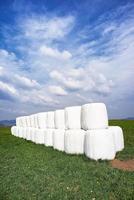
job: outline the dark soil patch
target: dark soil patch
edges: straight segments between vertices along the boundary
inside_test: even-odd
[[[126,171],[134,171],[134,159],[130,160],[120,161],[122,160],[115,159],[110,162],[110,163],[114,169],[115,168],[120,169]]]

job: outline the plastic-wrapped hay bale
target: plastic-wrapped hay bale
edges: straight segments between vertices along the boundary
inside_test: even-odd
[[[64,141],[65,129],[55,129],[53,132],[53,145],[54,149],[56,149],[60,151],[64,151]]]
[[[97,130],[90,130],[86,131],[85,140],[85,152],[86,156],[90,158],[90,159],[99,160],[99,159],[104,160],[111,160],[115,158],[115,152],[116,154],[115,148],[113,134],[111,130],[107,129],[99,129]]]
[[[56,110],[54,113],[55,128],[56,128],[53,132],[53,145],[54,149],[61,150],[59,151],[64,151],[64,142],[65,126],[65,111],[63,110]]]
[[[27,125],[26,121],[26,117],[24,116],[20,118],[20,123],[21,127],[26,127]]]
[[[85,130],[96,129],[103,129],[108,128],[108,117],[106,108],[105,104],[101,103],[89,103],[91,104],[86,104],[82,106],[81,113],[82,116],[81,117],[82,128]]]
[[[23,128],[24,127],[18,127],[18,137],[23,138],[23,130],[22,132]]]
[[[32,142],[36,142],[36,132],[39,130],[35,128],[31,128],[31,140]]]
[[[30,115],[30,123],[31,127],[35,128],[35,122],[34,115]]]
[[[11,134],[15,136],[16,136],[16,129],[17,127],[16,126],[12,126],[11,129]]]
[[[63,110],[57,110],[54,112],[54,116],[55,128],[58,129],[65,129],[65,111]]]
[[[48,129],[52,129],[55,128],[54,119],[54,112],[53,111],[49,111],[48,113],[47,111],[47,117],[46,121],[47,123],[46,124]]]
[[[45,135],[45,129],[37,129],[35,132],[35,143],[38,144],[44,144],[44,143],[45,137],[44,139]]]
[[[18,127],[22,127],[22,122],[21,118],[23,117],[17,117],[16,120],[16,126]]]
[[[34,120],[35,128],[39,128],[38,119],[38,115],[36,114],[34,114]]]
[[[74,129],[70,130],[66,130],[65,133],[65,138],[64,142],[65,140],[64,148],[66,153],[71,154],[83,154],[84,152],[84,145],[85,131],[81,129]]]
[[[16,126],[15,131],[15,132],[14,136],[18,137],[19,135],[19,131],[20,127]]]
[[[30,141],[31,139],[31,127],[26,127],[26,140]]]
[[[44,139],[44,144],[47,146],[53,146],[53,131],[56,129],[47,129],[45,130]]]
[[[81,106],[74,106],[72,107],[66,107],[65,110],[65,123],[66,129],[81,129]]]
[[[23,139],[26,139],[27,137],[27,127],[22,127],[22,135]]]
[[[38,125],[40,129],[46,129],[47,124],[46,126],[47,122],[47,112],[41,112],[43,113],[39,113],[37,114],[38,118]]]
[[[47,113],[47,117],[46,122],[47,130],[46,128],[45,133],[44,142],[46,146],[53,146],[53,132],[55,128],[54,119],[54,112],[52,111],[48,112]]]
[[[26,116],[26,119],[27,127],[31,127],[30,120],[30,116]]]
[[[20,120],[18,116],[16,119],[16,126],[20,126]]]
[[[124,142],[123,131],[121,127],[117,126],[109,126],[109,128],[107,128],[113,132],[113,135],[115,144],[115,148],[116,152],[120,151],[124,149]]]

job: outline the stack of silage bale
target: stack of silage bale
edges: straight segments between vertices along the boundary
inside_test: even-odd
[[[45,146],[49,146],[60,151],[64,151],[68,154],[84,154],[91,159],[97,160],[99,159],[106,160],[110,160],[115,158],[116,152],[121,151],[124,147],[124,143],[123,132],[121,128],[117,126],[108,126],[108,117],[106,108],[105,104],[101,103],[91,103],[80,106],[76,106],[68,107],[64,108],[66,109],[53,111],[39,113],[28,116],[18,117],[16,119],[16,125],[11,128],[12,135],[29,140],[37,144],[44,144]]]

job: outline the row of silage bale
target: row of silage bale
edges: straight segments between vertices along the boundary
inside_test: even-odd
[[[100,159],[113,159],[115,156],[115,152],[122,150],[124,146],[123,135],[121,127],[108,127],[108,122],[107,111],[105,105],[101,103],[94,103],[88,104],[82,106],[78,106],[68,107],[63,110],[56,110],[55,112],[49,111],[51,112],[45,112],[32,115],[24,117],[16,118],[16,127],[12,127],[11,131],[13,134],[16,133],[15,135],[34,142],[38,144],[44,144],[47,146],[53,146],[53,148],[71,154],[81,154],[85,153],[89,158],[97,160]]]

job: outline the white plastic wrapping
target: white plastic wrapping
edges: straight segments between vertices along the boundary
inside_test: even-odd
[[[44,138],[44,142],[46,146],[53,146],[53,131],[56,129],[46,129],[45,131]]]
[[[59,150],[60,151],[64,151],[64,141],[65,129],[55,129],[53,132],[53,148]]]
[[[18,127],[18,137],[23,138],[23,127]]]
[[[14,132],[14,136],[18,137],[19,135],[19,128],[21,127],[16,126]]]
[[[32,115],[30,115],[30,123],[31,127],[35,128],[35,123],[34,114]]]
[[[31,127],[30,120],[30,116],[26,116],[26,119],[27,127]]]
[[[108,117],[106,108],[105,104],[101,103],[89,103],[91,104],[86,104],[82,106],[81,111],[81,119],[82,127],[84,130],[97,129],[103,129],[108,128]]]
[[[45,144],[45,129],[37,129],[35,132],[35,143],[38,144]]]
[[[66,129],[81,129],[81,106],[74,106],[72,107],[66,107],[65,110],[65,123]]]
[[[22,138],[25,139],[27,138],[27,127],[22,127],[21,129],[22,133],[20,134],[22,134]]]
[[[86,156],[90,158],[90,159],[99,160],[97,159],[106,160],[111,160],[115,158],[115,152],[116,154],[115,148],[113,134],[111,130],[107,129],[99,129],[97,130],[90,130],[86,131],[85,140],[85,152]]]
[[[21,127],[27,127],[26,116],[24,116],[20,118],[20,123]]]
[[[34,114],[34,122],[35,128],[39,128],[38,119],[38,115],[36,114]]]
[[[58,129],[65,129],[65,111],[63,110],[57,110],[54,112],[54,116],[55,128]]]
[[[31,127],[26,127],[26,140],[30,141],[31,139]]]
[[[17,117],[16,120],[16,126],[20,126],[20,119],[19,118],[21,117]]]
[[[16,132],[17,126],[12,126],[11,129],[11,134],[15,136],[16,136]]]
[[[64,148],[66,153],[71,154],[83,154],[84,152],[84,145],[85,131],[81,129],[74,129],[72,130],[66,130],[65,133]]]
[[[52,111],[48,112],[47,113],[47,128],[51,129],[55,128],[54,119],[54,112]]]
[[[124,149],[124,140],[122,128],[118,126],[109,126],[109,130],[111,130],[113,134],[114,137],[115,147],[116,152],[120,151]]]
[[[22,127],[23,126],[22,121],[22,117],[17,117],[16,120],[16,126],[18,127]]]
[[[39,113],[37,114],[38,118],[38,125],[40,129],[46,129],[47,125],[46,127],[47,119],[47,112],[41,112],[43,113]]]
[[[32,142],[36,142],[36,132],[39,130],[35,128],[31,128],[30,132],[31,130],[31,140]]]

